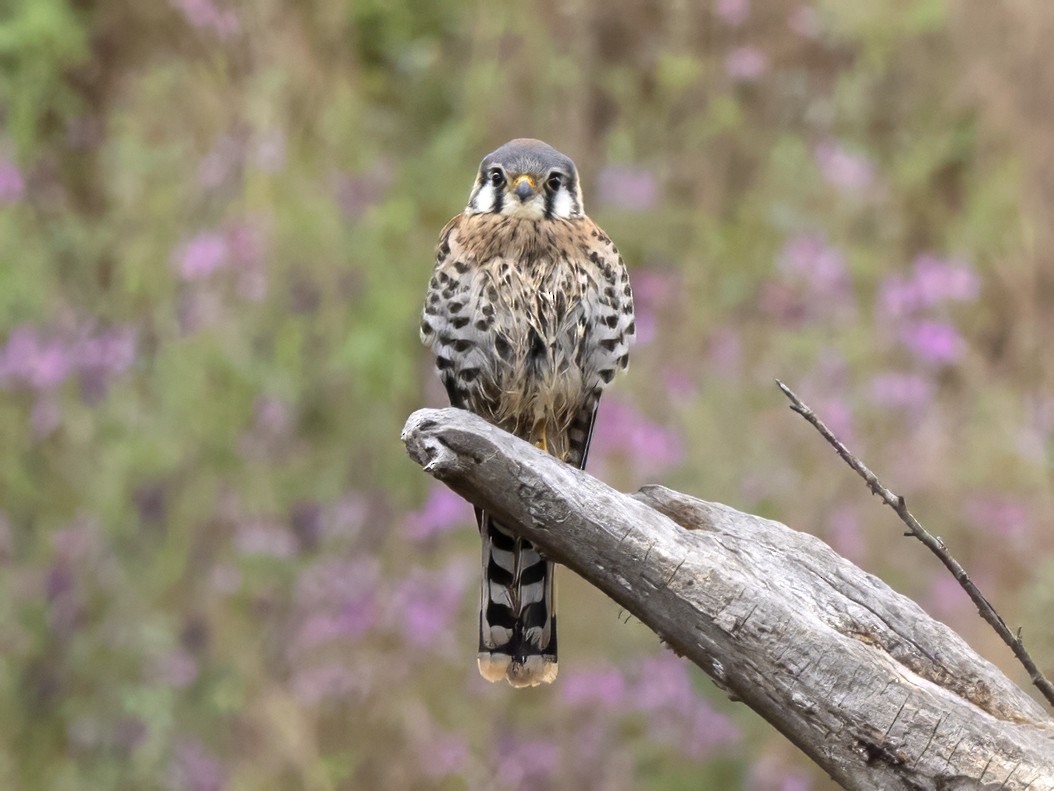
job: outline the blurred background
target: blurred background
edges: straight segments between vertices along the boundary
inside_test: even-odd
[[[884,3],[784,0],[539,0],[510,4],[400,0],[12,0],[0,20],[0,786],[12,789],[746,789],[802,791],[832,787],[779,734],[661,646],[647,629],[565,571],[561,576],[561,676],[552,688],[518,691],[480,681],[475,670],[478,541],[470,510],[407,459],[398,434],[411,410],[446,402],[416,332],[439,229],[464,206],[480,158],[513,136],[539,136],[577,160],[590,215],[615,238],[632,270],[640,332],[630,372],[604,396],[590,471],[625,491],[652,481],[780,520],[816,535],[944,620],[1024,687],[1028,681],[950,578],[795,414],[772,382],[785,379],[953,550],[1049,672],[1054,672],[1054,535],[1050,529],[1054,399],[1054,147],[1054,8],[1042,0],[898,0]]]

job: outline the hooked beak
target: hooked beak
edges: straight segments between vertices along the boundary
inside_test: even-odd
[[[528,175],[521,175],[515,180],[513,190],[522,203],[535,194],[535,183]]]

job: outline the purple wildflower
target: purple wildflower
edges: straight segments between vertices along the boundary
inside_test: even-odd
[[[430,539],[443,534],[466,522],[468,511],[465,501],[445,486],[437,485],[432,488],[423,508],[407,515],[405,533],[410,539],[421,541]]]
[[[639,347],[646,346],[655,340],[658,330],[658,322],[655,310],[651,305],[644,303],[635,307],[635,344]]]
[[[266,518],[251,518],[238,527],[234,539],[235,546],[239,553],[250,556],[268,556],[276,558],[291,558],[298,552],[298,543],[295,535],[288,527],[277,520]]]
[[[690,758],[699,759],[711,753],[714,748],[738,743],[742,737],[738,729],[725,715],[714,710],[694,689],[687,663],[671,653],[647,658],[641,665],[636,685],[629,692],[630,705],[649,716],[649,731],[658,739],[674,746]]]
[[[128,326],[104,330],[94,335],[86,335],[73,344],[71,351],[75,366],[80,374],[82,399],[89,404],[98,402],[105,396],[110,378],[128,370],[135,360],[137,341],[137,332]]]
[[[853,409],[845,399],[835,394],[830,394],[815,398],[814,403],[810,403],[817,414],[822,416],[823,420],[835,435],[843,442],[852,443],[854,435]]]
[[[347,601],[336,611],[321,611],[308,614],[297,631],[297,640],[298,648],[304,649],[342,639],[359,637],[374,627],[378,620],[375,596],[366,592],[361,598]]]
[[[211,232],[204,232],[194,237],[182,247],[176,257],[175,264],[179,276],[185,280],[200,280],[210,276],[230,264],[227,238],[222,234]]]
[[[154,680],[163,685],[176,689],[183,689],[194,683],[198,676],[198,663],[194,655],[184,649],[177,649],[159,658],[154,664],[153,673]]]
[[[659,201],[659,186],[655,175],[647,169],[612,165],[605,168],[600,172],[598,179],[598,194],[602,196],[603,203],[618,208],[636,211],[645,211],[656,208]]]
[[[200,742],[188,740],[176,745],[170,770],[171,779],[170,783],[172,787],[189,791],[220,791],[226,783],[226,773],[220,763],[210,751]]]
[[[828,532],[832,548],[840,554],[852,560],[863,559],[866,548],[856,509],[848,505],[842,505],[834,508],[828,516],[827,521]]]
[[[609,400],[602,406],[593,443],[593,453],[600,457],[616,454],[624,455],[633,462],[639,472],[656,471],[678,465],[684,457],[683,442],[679,434],[646,418],[633,408],[618,401]]]
[[[696,380],[688,371],[678,368],[669,368],[664,372],[663,379],[665,388],[671,397],[685,402],[690,401],[698,394],[698,388]]]
[[[260,302],[267,294],[268,280],[263,258],[263,245],[259,229],[244,221],[230,223],[218,231],[202,232],[179,247],[173,257],[173,265],[179,277],[185,281],[203,281],[224,270],[232,270],[236,275],[236,292],[242,299],[252,302]],[[207,305],[209,298],[216,302],[219,297],[200,290],[187,296],[181,316],[183,327],[192,329],[208,325],[221,308],[223,304]]]
[[[22,326],[12,331],[3,354],[1,380],[16,384],[25,384],[37,390],[49,390],[59,385],[69,376],[73,369],[72,361],[64,345],[59,340],[43,338],[34,328]]]
[[[538,739],[515,741],[505,739],[498,743],[495,773],[498,786],[514,789],[545,788],[549,786],[557,774],[559,759],[559,748],[551,742]]]
[[[657,308],[661,308],[669,303],[681,289],[680,279],[678,273],[668,270],[651,268],[634,271],[632,282],[635,304],[646,304]]]
[[[956,362],[964,352],[965,344],[957,329],[949,323],[935,320],[921,320],[908,324],[900,330],[900,340],[909,351],[921,362],[937,365],[947,365]]]
[[[367,499],[359,492],[351,491],[343,495],[335,502],[326,507],[323,522],[324,532],[329,535],[345,538],[358,534],[366,524],[369,513]]]
[[[924,307],[946,301],[970,302],[976,300],[980,291],[980,280],[972,268],[961,262],[945,259],[929,254],[921,254],[914,261],[914,282],[918,290],[921,303]]]
[[[879,312],[882,317],[892,320],[901,320],[945,302],[968,302],[977,299],[980,289],[980,280],[974,271],[964,263],[940,258],[929,254],[922,254],[915,259],[911,277],[895,274],[888,276],[881,285],[878,297]]]
[[[1011,538],[1023,538],[1031,533],[1033,518],[1029,506],[1019,500],[1000,494],[971,497],[966,504],[966,513],[969,520],[982,534],[997,534]]]
[[[137,334],[134,328],[125,326],[107,329],[94,334],[85,335],[73,345],[72,352],[76,367],[81,373],[94,372],[110,375],[123,373],[130,368],[135,359],[137,340]]]
[[[460,611],[465,592],[470,581],[465,564],[453,563],[438,572],[426,572],[417,570],[407,578],[393,596],[394,606],[397,611],[404,638],[411,644],[419,646],[434,646],[441,635],[447,632],[450,623]]]
[[[680,290],[680,280],[678,275],[671,271],[652,268],[634,272],[632,284],[636,311],[636,342],[640,347],[650,342],[656,337],[658,324],[657,316],[660,312],[667,313],[676,300]]]
[[[809,318],[811,313],[805,297],[790,283],[784,280],[770,280],[764,284],[758,299],[758,307],[763,314],[775,321],[788,326],[796,326],[801,324]]]
[[[0,160],[0,204],[17,202],[24,194],[24,181],[21,171],[12,163],[5,160]]]
[[[735,27],[741,26],[747,19],[750,13],[750,0],[716,0],[714,7],[714,11],[715,15],[728,25]]]
[[[469,761],[470,751],[463,737],[453,734],[440,733],[431,735],[423,749],[421,765],[424,772],[427,776],[434,778],[462,775]]]
[[[881,286],[878,299],[880,313],[885,317],[896,320],[911,315],[921,307],[919,296],[913,282],[909,279],[897,274],[892,274],[885,279]]]
[[[814,154],[824,179],[835,187],[847,192],[861,192],[871,187],[875,179],[875,168],[869,158],[859,153],[851,152],[838,142],[832,141],[825,141],[815,145]]]
[[[814,293],[818,296],[826,298],[843,298],[851,285],[843,254],[816,235],[803,234],[792,237],[785,243],[777,258],[778,267],[785,276],[807,282]]]
[[[922,410],[932,402],[935,392],[935,385],[930,378],[917,373],[890,372],[875,375],[870,381],[870,397],[873,402],[879,405],[913,412]]]
[[[818,236],[810,234],[798,234],[788,239],[778,253],[776,261],[781,277],[765,284],[759,299],[761,309],[769,316],[782,323],[793,325],[823,317],[833,320],[855,315],[855,301],[852,288],[852,281],[842,253]]]
[[[376,562],[327,560],[314,565],[301,574],[296,595],[297,610],[304,615],[291,649],[296,653],[333,640],[358,637],[373,628],[380,619],[378,604],[379,569]]]
[[[729,717],[713,709],[705,700],[699,698],[687,718],[686,728],[678,729],[679,735],[678,746],[682,753],[690,759],[699,760],[704,759],[710,755],[718,748],[725,748],[740,743],[742,735],[739,729]]]
[[[810,791],[812,783],[808,776],[784,764],[781,759],[774,756],[766,756],[760,760],[751,768],[746,781],[746,786],[757,791]]]
[[[768,69],[769,64],[767,55],[755,46],[741,46],[731,51],[725,58],[724,67],[726,75],[734,81],[747,82],[755,81],[765,74]]]
[[[40,343],[36,350],[35,356],[29,360],[30,366],[28,379],[31,386],[38,390],[47,390],[58,386],[68,377],[74,366],[73,361],[66,346],[55,338]]]
[[[294,695],[304,704],[316,704],[320,702],[350,697],[355,694],[361,694],[364,690],[365,682],[361,675],[344,663],[331,662],[319,666],[299,667],[295,668],[291,684]]]
[[[583,706],[592,708],[598,706],[612,708],[621,706],[626,701],[627,687],[625,677],[621,671],[611,667],[602,667],[594,670],[573,672],[561,681],[560,695],[565,704],[572,706]]]
[[[192,26],[199,29],[208,30],[222,40],[229,39],[236,35],[240,30],[240,19],[233,9],[218,9],[212,0],[169,0],[170,4],[177,10],[181,12],[188,23]]]
[[[247,223],[235,223],[224,229],[232,264],[238,273],[237,284],[238,296],[249,302],[259,302],[267,295],[268,283],[268,273],[264,263],[264,243],[261,238],[259,229]]]
[[[938,574],[931,584],[922,601],[926,610],[935,617],[945,621],[951,621],[971,608],[971,602],[968,596],[956,579],[948,574]],[[975,577],[975,582],[984,587]]]
[[[668,711],[685,712],[692,706],[696,696],[687,667],[684,661],[671,652],[664,652],[658,655],[646,658],[640,668],[639,679],[630,696],[631,701],[635,708],[645,712]]]
[[[262,254],[262,243],[258,229],[248,222],[240,221],[230,223],[223,228],[222,237],[224,244],[224,251],[233,266],[243,268],[250,267],[259,262]]]
[[[112,374],[123,372],[134,358],[134,332],[127,329],[108,330],[95,335],[86,335],[76,342],[69,342],[59,337],[44,337],[34,328],[23,325],[12,330],[5,345],[0,348],[0,387],[26,387],[41,392],[53,391],[66,381],[74,372]]]
[[[338,173],[333,178],[333,190],[336,201],[346,218],[352,221],[361,218],[369,208],[382,200],[395,177],[394,169],[390,163],[384,161],[367,174],[356,174]]]

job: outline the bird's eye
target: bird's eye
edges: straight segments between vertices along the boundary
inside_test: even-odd
[[[493,169],[489,175],[489,182],[496,188],[501,188],[505,183],[505,177],[501,170],[497,169]]]
[[[558,191],[563,186],[563,177],[559,174],[551,174],[545,183],[548,189],[554,192]]]

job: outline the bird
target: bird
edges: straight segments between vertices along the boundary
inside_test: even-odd
[[[576,467],[585,467],[601,393],[629,363],[629,348],[635,337],[633,296],[627,269],[612,239],[584,213],[581,183],[573,160],[540,140],[518,137],[483,157],[465,209],[441,230],[420,324],[420,339],[434,353],[436,370],[452,406],[467,410]],[[474,509],[482,541],[478,667],[484,679],[523,688],[554,682],[558,671],[554,565],[528,541],[513,534],[488,513]]]

